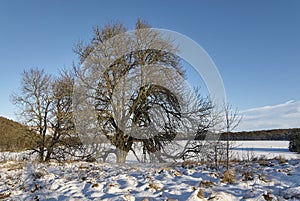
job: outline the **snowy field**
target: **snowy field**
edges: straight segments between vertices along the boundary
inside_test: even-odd
[[[95,162],[95,163],[80,162],[58,163],[53,161],[48,163],[42,163],[26,161],[27,157],[24,153],[20,154],[14,153],[2,153],[2,162],[0,157],[0,200],[46,200],[50,201],[61,200],[112,200],[116,201],[127,200],[143,201],[150,200],[222,200],[226,201],[237,200],[300,200],[300,161],[297,154],[288,152],[288,142],[282,141],[254,141],[235,142],[233,153],[245,161],[232,162],[231,171],[227,172],[221,163],[218,171],[210,164],[183,163],[163,164],[141,164],[134,163],[121,165]],[[251,156],[255,161],[246,160]],[[274,156],[278,159],[268,159]],[[10,158],[14,160],[9,162]]]

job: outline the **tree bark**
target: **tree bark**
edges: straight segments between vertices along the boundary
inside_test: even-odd
[[[125,163],[127,155],[128,155],[128,152],[121,149],[117,148],[116,153],[117,161],[115,162],[120,163]]]

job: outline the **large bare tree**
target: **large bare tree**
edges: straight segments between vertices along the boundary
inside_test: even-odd
[[[80,66],[77,70],[78,81],[75,87],[76,108],[80,121],[75,124],[80,126],[79,132],[89,134],[104,135],[104,139],[116,147],[117,162],[124,163],[129,150],[135,154],[135,143],[140,144],[144,154],[153,155],[158,161],[163,161],[163,156],[175,154],[165,151],[168,145],[172,145],[175,138],[185,138],[191,133],[195,134],[200,131],[202,126],[207,123],[212,106],[210,102],[196,94],[191,93],[185,79],[185,73],[181,66],[180,59],[176,54],[179,48],[173,46],[172,40],[162,36],[157,32],[151,29],[148,24],[138,20],[136,24],[135,31],[128,34],[124,26],[118,23],[108,25],[101,29],[97,27],[94,31],[94,38],[86,45],[79,43],[74,50],[80,58]],[[94,131],[89,129],[94,126],[98,127]],[[92,118],[97,117],[95,122]]]

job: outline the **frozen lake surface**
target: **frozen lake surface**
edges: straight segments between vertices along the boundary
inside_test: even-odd
[[[261,157],[272,158],[282,156],[288,159],[294,159],[299,158],[299,154],[292,152],[290,152],[288,148],[289,146],[289,141],[232,141],[233,147],[235,148],[232,148],[232,153],[234,158],[246,159],[249,157]]]

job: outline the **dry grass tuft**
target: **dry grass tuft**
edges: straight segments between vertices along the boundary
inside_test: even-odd
[[[199,188],[201,189],[198,190],[197,197],[203,199],[204,197],[204,193],[203,189]]]
[[[267,192],[263,194],[263,198],[267,201],[271,201],[276,200],[278,199],[275,199],[274,195],[273,195],[268,192]]]
[[[279,157],[275,157],[275,161],[276,160],[281,164],[287,163],[288,160],[283,156],[281,155],[277,156]]]
[[[11,193],[11,191],[7,190],[8,191],[4,191],[0,192],[0,199],[2,199],[10,197]]]
[[[99,187],[99,184],[98,183],[94,183],[90,186],[93,188],[95,188]]]
[[[39,179],[43,177],[44,175],[44,173],[40,172],[36,172],[31,175],[36,179]]]
[[[219,174],[216,172],[212,172],[208,174],[209,176],[215,179],[219,178]]]
[[[224,183],[226,183],[233,184],[235,181],[235,174],[233,170],[228,170],[223,173],[223,177],[221,181]]]
[[[10,171],[20,170],[24,168],[24,164],[18,164],[14,166],[12,166],[7,170]]]
[[[90,165],[88,164],[83,163],[79,165],[78,170],[85,170],[90,168]]]
[[[183,175],[182,174],[176,170],[172,170],[173,175],[176,177]]]
[[[250,171],[245,172],[243,173],[243,177],[242,181],[250,181],[254,179],[254,176],[252,172]]]
[[[266,159],[262,160],[259,160],[258,163],[260,166],[266,167],[270,167],[274,166],[274,163],[273,163]]]
[[[202,181],[201,181],[199,186],[202,187],[208,188],[209,187],[213,187],[215,185],[212,181],[206,180]]]
[[[153,182],[149,184],[149,187],[157,191],[163,190],[162,189],[162,185],[161,185],[157,183],[156,183]]]
[[[35,183],[34,186],[30,191],[32,193],[34,193],[36,191],[41,189],[42,188],[38,185],[40,184]]]
[[[188,169],[193,168],[199,166],[203,164],[202,162],[198,162],[189,160],[185,160],[187,161],[182,162],[181,166],[184,168]]]
[[[24,168],[24,162],[22,161],[8,161],[1,167],[5,168],[9,169],[7,170],[10,171],[19,170]]]
[[[258,177],[260,180],[267,183],[271,181],[270,180],[269,181],[263,173],[261,174],[259,174]]]

